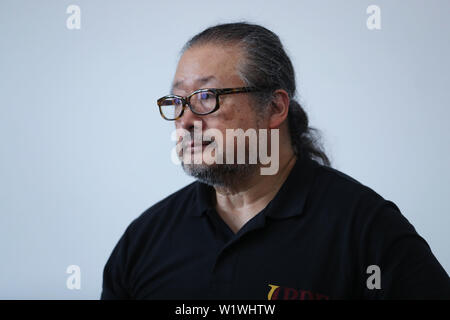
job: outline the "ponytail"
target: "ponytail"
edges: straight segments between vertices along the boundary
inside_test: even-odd
[[[319,142],[317,129],[309,126],[309,120],[307,114],[301,106],[296,100],[292,99],[289,106],[288,122],[292,145],[295,154],[300,158],[304,157],[317,160],[323,164],[323,165],[330,166],[330,161]]]

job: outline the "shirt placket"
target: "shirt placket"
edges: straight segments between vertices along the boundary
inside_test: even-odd
[[[210,286],[213,298],[218,299],[232,299],[233,295],[232,291],[235,286],[234,282],[236,271],[236,266],[238,262],[240,253],[239,246],[240,242],[245,241],[245,235],[252,231],[261,228],[265,225],[265,217],[260,213],[245,225],[237,234],[233,234],[229,240],[225,243],[218,253],[211,272],[211,279]],[[216,221],[216,223],[221,224],[221,223],[226,224],[222,221]],[[222,228],[229,228],[226,225]]]

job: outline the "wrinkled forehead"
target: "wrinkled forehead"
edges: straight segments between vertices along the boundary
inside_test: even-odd
[[[218,44],[206,44],[192,47],[186,50],[180,58],[172,84],[172,92],[182,93],[186,94],[201,88],[208,88],[230,86],[243,83],[239,73],[240,66],[243,60],[242,50],[237,45],[226,46]]]

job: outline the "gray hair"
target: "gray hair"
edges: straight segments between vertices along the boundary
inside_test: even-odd
[[[291,61],[284,49],[279,37],[271,31],[259,25],[244,22],[221,24],[207,28],[190,39],[182,49],[182,53],[194,46],[210,43],[225,44],[236,44],[241,46],[244,50],[246,58],[241,67],[240,75],[247,86],[265,88],[262,92],[254,93],[256,99],[266,105],[272,100],[274,90],[283,89],[289,94],[290,102],[288,116],[288,125],[293,149],[296,156],[317,160],[324,165],[330,166],[330,161],[320,143],[320,134],[318,129],[309,126],[308,116],[302,106],[295,100],[296,90],[295,72]]]

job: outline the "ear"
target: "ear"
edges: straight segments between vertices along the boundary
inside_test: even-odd
[[[286,119],[288,115],[290,99],[288,94],[284,89],[279,89],[273,92],[273,99],[271,103],[270,109],[269,120],[269,128],[272,129],[279,128]]]

